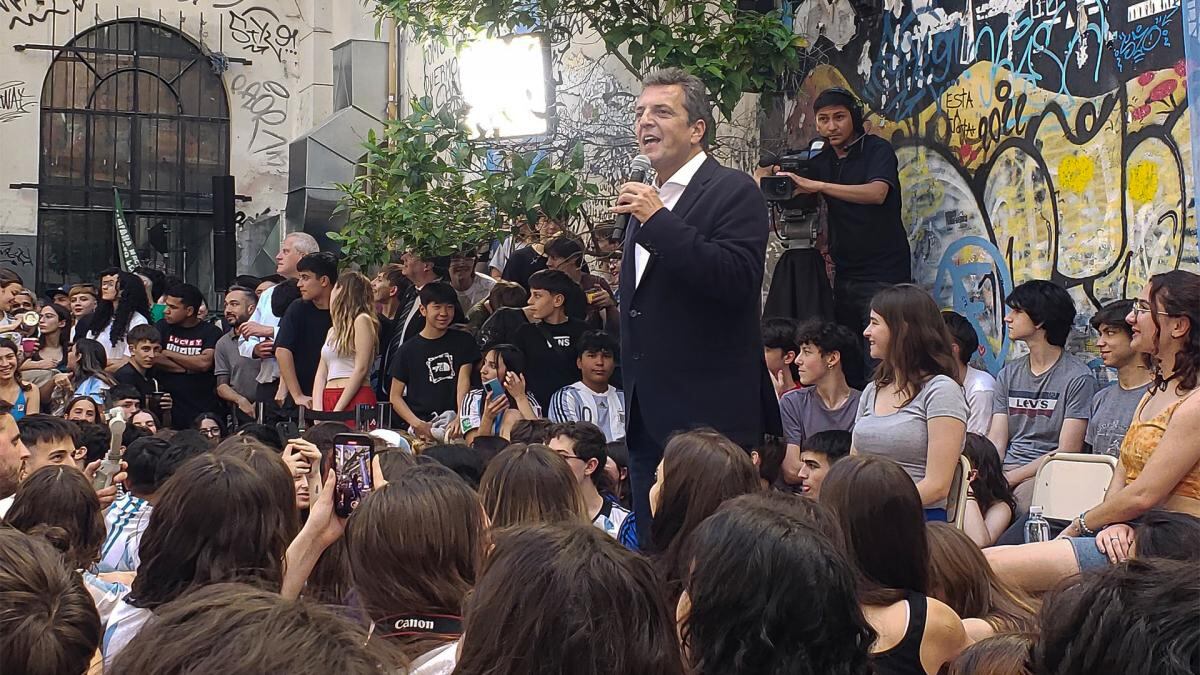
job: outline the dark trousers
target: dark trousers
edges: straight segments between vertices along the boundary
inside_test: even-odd
[[[848,358],[844,355],[842,361],[843,369],[849,385],[853,388],[862,390],[878,362],[870,357],[868,344],[862,334],[869,322],[870,304],[872,299],[877,292],[894,284],[887,282],[847,278],[837,275],[834,288],[834,320],[852,332],[858,338],[861,351],[861,358]]]
[[[637,403],[631,399],[626,435],[626,439],[630,460],[629,471],[634,511],[636,518],[640,548],[644,551],[652,551],[651,530],[651,516],[649,492],[655,482],[657,468],[662,456],[663,449],[651,435],[642,422],[642,415],[631,407]]]
[[[279,386],[279,379],[269,383],[259,383],[256,391],[255,402],[263,405],[263,423],[272,427],[278,422],[296,418],[296,409],[289,396],[282,407],[275,402],[275,396]]]

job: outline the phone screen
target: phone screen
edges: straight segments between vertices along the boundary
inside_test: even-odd
[[[369,436],[357,434],[340,434],[334,438],[334,465],[336,476],[334,499],[335,512],[341,517],[348,517],[358,505],[373,489],[373,477],[371,467],[371,461],[373,454],[373,444]]]

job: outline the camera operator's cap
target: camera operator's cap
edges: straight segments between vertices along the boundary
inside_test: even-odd
[[[66,290],[60,287],[53,287],[43,291],[43,296],[47,299],[52,302],[56,301],[59,297],[68,298],[68,294]]]

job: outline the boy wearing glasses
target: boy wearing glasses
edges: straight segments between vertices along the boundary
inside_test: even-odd
[[[587,422],[565,422],[551,427],[548,432],[550,448],[558,453],[567,463],[579,486],[588,515],[594,525],[616,539],[623,545],[632,550],[638,550],[637,530],[633,514],[618,503],[610,492],[601,493],[599,488],[607,482],[605,469],[607,462],[605,434],[594,424]]]
[[[1018,519],[1028,513],[1034,485],[1032,479],[1050,452],[1079,453],[1082,449],[1097,383],[1088,366],[1081,360],[1065,352],[1064,347],[1076,314],[1074,303],[1065,289],[1049,281],[1035,280],[1017,286],[1006,299],[1009,310],[1004,319],[1010,339],[1024,341],[1030,353],[1004,365],[997,378],[988,437],[1000,452],[1006,477],[1016,496]]]

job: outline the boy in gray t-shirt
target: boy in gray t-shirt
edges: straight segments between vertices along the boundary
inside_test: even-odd
[[[1081,452],[1096,385],[1095,378],[1083,362],[1063,350],[1076,313],[1072,298],[1063,288],[1051,282],[1035,280],[1017,286],[1005,301],[1010,308],[1005,318],[1010,339],[1025,341],[1029,354],[1006,364],[998,375],[993,400],[993,413],[988,435],[1003,457],[1005,474],[1017,500],[1018,516],[1027,513],[1034,485],[1032,480],[1049,452]]]
[[[1085,436],[1086,448],[1093,453],[1119,457],[1121,443],[1142,398],[1148,389],[1152,379],[1147,355],[1134,351],[1131,347],[1132,331],[1125,318],[1134,305],[1132,300],[1118,300],[1105,305],[1089,321],[1099,335],[1096,344],[1104,365],[1117,370],[1117,381],[1097,392],[1091,403],[1091,412]]]
[[[800,474],[803,464],[800,455],[806,439],[821,431],[834,430],[851,431],[854,427],[861,392],[848,386],[842,365],[847,358],[853,359],[860,358],[856,347],[857,339],[845,328],[832,322],[811,319],[796,330],[798,351],[794,361],[798,380],[803,388],[785,393],[779,401],[779,405],[787,448],[782,467],[782,478],[790,485],[798,485],[801,481]]]

